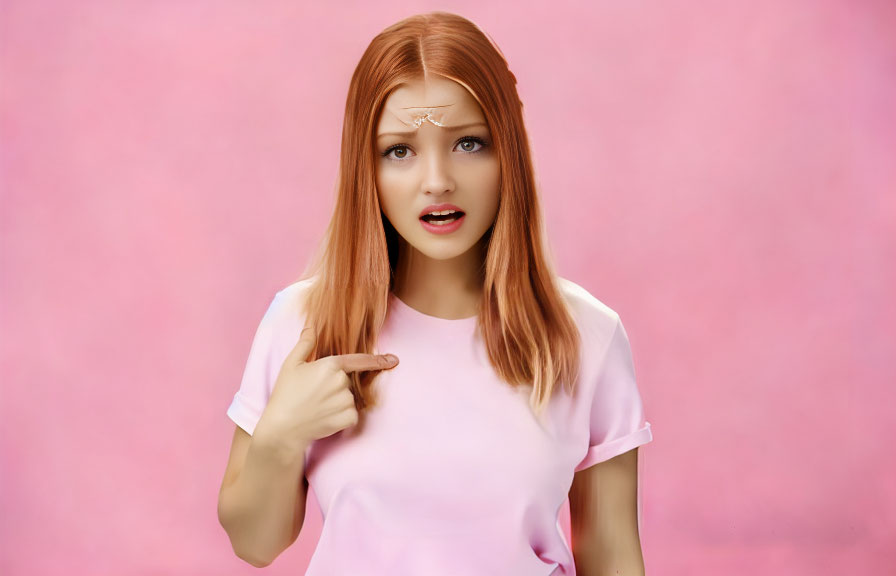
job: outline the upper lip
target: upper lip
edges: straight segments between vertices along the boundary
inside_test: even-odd
[[[446,203],[439,204],[434,204],[427,207],[420,213],[418,217],[421,218],[425,215],[435,211],[454,210],[457,212],[463,212],[460,208],[452,204]]]

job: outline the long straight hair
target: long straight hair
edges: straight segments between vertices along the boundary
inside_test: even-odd
[[[462,84],[478,102],[486,118],[500,166],[499,207],[495,221],[479,242],[484,257],[479,272],[483,289],[476,327],[498,378],[512,387],[532,385],[530,407],[539,416],[559,383],[563,383],[571,395],[578,376],[580,336],[567,303],[556,281],[546,242],[527,136],[514,75],[496,44],[472,22],[455,14],[438,11],[412,16],[385,29],[372,40],[352,75],[346,102],[334,212],[321,245],[301,277],[317,276],[306,294],[306,326],[314,326],[318,340],[308,359],[355,352],[372,353],[385,318],[399,255],[399,235],[381,212],[375,182],[375,129],[386,99],[398,85],[435,73]],[[349,373],[359,415],[377,402],[373,384],[379,371]]]

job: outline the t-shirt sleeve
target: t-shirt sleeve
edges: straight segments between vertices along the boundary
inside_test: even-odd
[[[620,319],[617,318],[614,330],[595,384],[590,410],[590,444],[585,456],[574,470],[579,471],[633,449],[652,440],[651,425],[645,418],[642,402],[636,381],[629,339]]]
[[[260,322],[252,342],[240,385],[226,413],[231,420],[251,435],[268,402],[283,361],[281,349],[278,338],[282,323],[280,317],[283,313],[283,291],[276,294]]]

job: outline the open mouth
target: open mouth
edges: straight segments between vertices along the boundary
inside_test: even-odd
[[[458,211],[451,214],[443,215],[437,215],[427,214],[420,218],[422,220],[426,222],[437,226],[442,225],[446,225],[457,220],[465,214],[465,213]]]

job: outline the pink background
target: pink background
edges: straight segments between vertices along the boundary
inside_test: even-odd
[[[496,40],[520,82],[551,243],[561,274],[581,284],[621,314],[633,346],[637,376],[655,440],[642,450],[642,542],[648,574],[877,574],[896,570],[896,497],[893,456],[896,337],[896,5],[889,1],[545,2],[543,8],[481,2],[429,3],[161,2],[36,2],[0,1],[0,219],[2,398],[0,411],[0,574],[254,574],[257,570],[235,557],[216,515],[216,502],[234,425],[224,414],[242,374],[253,332],[272,295],[301,272],[331,214],[345,96],[351,73],[366,45],[382,28],[412,13],[445,8],[474,20]],[[311,499],[304,533],[265,573],[301,575],[319,535],[320,513]]]

